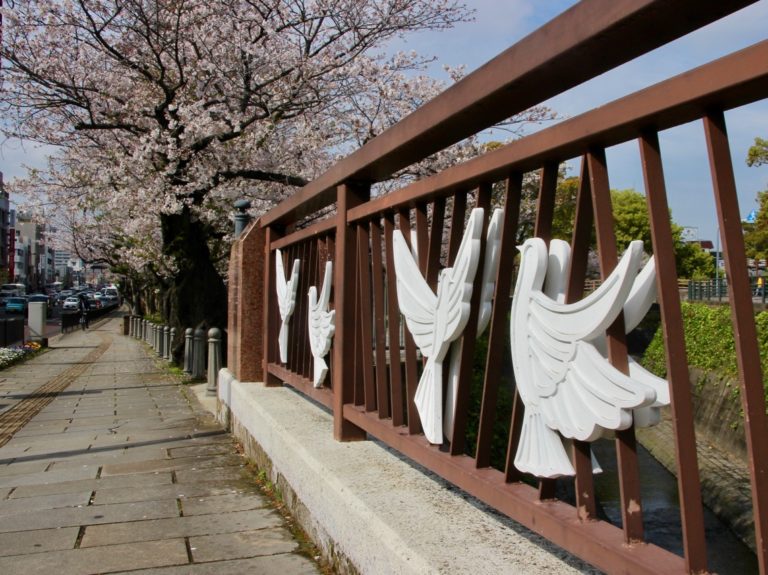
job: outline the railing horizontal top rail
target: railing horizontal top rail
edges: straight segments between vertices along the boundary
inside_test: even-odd
[[[336,185],[351,180],[374,182],[387,178],[394,172],[514,114],[543,101],[687,33],[752,3],[757,0],[616,0],[609,2],[598,0],[584,0],[511,47],[421,108],[343,160],[262,217],[261,226],[292,221],[334,202]]]
[[[725,111],[763,98],[768,91],[768,40],[750,47],[563,122],[464,163],[436,174],[350,210],[349,221],[359,221],[377,213],[459,191],[472,189],[484,182],[501,180],[512,171],[524,172],[540,168],[545,161],[563,161],[584,154],[590,146],[609,147],[637,137],[645,129],[662,130],[678,126],[702,117],[711,106]]]

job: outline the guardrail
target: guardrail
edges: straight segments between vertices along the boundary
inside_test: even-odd
[[[607,572],[657,573],[706,572],[707,556],[689,379],[659,131],[693,121],[701,122],[708,151],[723,246],[738,358],[751,475],[756,539],[761,574],[768,564],[768,441],[763,382],[724,111],[768,97],[768,40],[571,119],[381,197],[371,198],[371,185],[398,170],[477,131],[741,7],[750,2],[630,1],[605,2],[585,0],[525,39],[326,172],[252,225],[234,246],[230,268],[229,366],[239,380],[287,383],[333,410],[335,438],[344,441],[374,436],[488,504]],[[635,140],[643,167],[657,273],[656,287],[665,335],[683,539],[683,558],[646,541],[634,426],[615,432],[622,526],[599,520],[589,443],[573,441],[574,501],[558,500],[555,479],[538,478],[519,471],[514,464],[525,407],[501,358],[510,356],[509,322],[523,174],[540,170],[541,180],[533,235],[550,241],[558,167],[563,161],[581,157],[581,173],[565,299],[572,302],[582,298],[591,231],[595,228],[601,273],[606,278],[618,262],[605,151],[606,147]],[[458,358],[454,424],[441,446],[426,440],[413,398],[425,364],[399,312],[393,238],[399,229],[416,258],[418,270],[434,292],[440,270],[454,263],[470,209],[484,208],[479,258],[483,263],[494,188],[502,188],[503,220],[487,345],[478,346],[476,336],[482,289],[479,272],[474,280],[467,328],[450,356]],[[335,310],[335,328],[326,383],[316,388],[308,325],[308,291],[322,286],[327,262],[333,262],[331,309]],[[297,299],[287,330],[288,357],[282,362],[278,346],[280,326],[276,289],[277,249],[289,274],[295,259],[300,260]],[[606,333],[608,355],[614,367],[626,373],[629,366],[621,317]],[[306,223],[332,205],[335,214],[310,224]],[[504,410],[499,396],[512,393],[512,406]]]

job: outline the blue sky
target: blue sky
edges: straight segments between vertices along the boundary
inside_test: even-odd
[[[755,4],[574,89],[546,103],[564,117],[573,116],[714,59],[768,38],[768,0],[761,0]],[[431,70],[435,76],[444,76],[442,65],[465,65],[469,73],[577,2],[573,0],[473,0],[466,3],[476,10],[474,21],[462,24],[450,30],[419,34],[397,43],[397,48],[435,56],[437,60]],[[676,223],[690,227],[691,236],[714,241],[717,226],[702,125],[698,122],[661,133],[661,143],[671,209]],[[748,169],[744,160],[747,150],[757,136],[768,137],[768,100],[726,113],[742,214],[744,216],[757,206],[755,199],[757,192],[768,188],[768,166]],[[611,188],[633,188],[644,191],[637,144],[633,142],[607,150]],[[7,180],[23,174],[22,163],[42,166],[45,152],[31,144],[21,145],[17,142],[4,142],[0,147],[0,169]]]
[[[768,38],[768,0],[762,0],[755,4],[546,102],[551,107],[564,117],[573,116],[750,45]],[[545,2],[534,0],[476,0],[467,3],[476,10],[475,20],[442,32],[423,33],[401,43],[400,48],[437,56],[438,62],[433,66],[432,73],[439,76],[443,64],[454,66],[464,64],[469,73],[574,4],[574,0],[549,0]],[[690,228],[690,236],[715,241],[717,225],[702,123],[697,122],[660,133],[669,198],[674,220],[679,224]],[[745,162],[746,153],[755,136],[768,137],[768,100],[725,113],[743,217],[758,205],[755,200],[757,192],[768,188],[768,166],[749,168]],[[611,187],[617,189],[632,188],[643,192],[643,182],[637,142],[630,142],[607,151]],[[570,174],[579,174],[576,166]]]

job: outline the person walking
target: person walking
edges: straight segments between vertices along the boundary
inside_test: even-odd
[[[89,329],[89,318],[88,316],[90,308],[90,304],[86,296],[80,294],[79,299],[79,308],[81,316],[80,321],[83,329]]]

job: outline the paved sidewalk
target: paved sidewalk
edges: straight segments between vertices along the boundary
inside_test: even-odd
[[[285,575],[319,573],[315,564],[297,551],[299,547],[280,516],[255,489],[229,435],[155,363],[142,343],[121,334],[122,318],[95,322],[89,332],[74,332],[51,341],[51,350],[25,363],[0,372],[0,574],[32,574],[79,575],[95,573],[220,574],[260,573]]]

